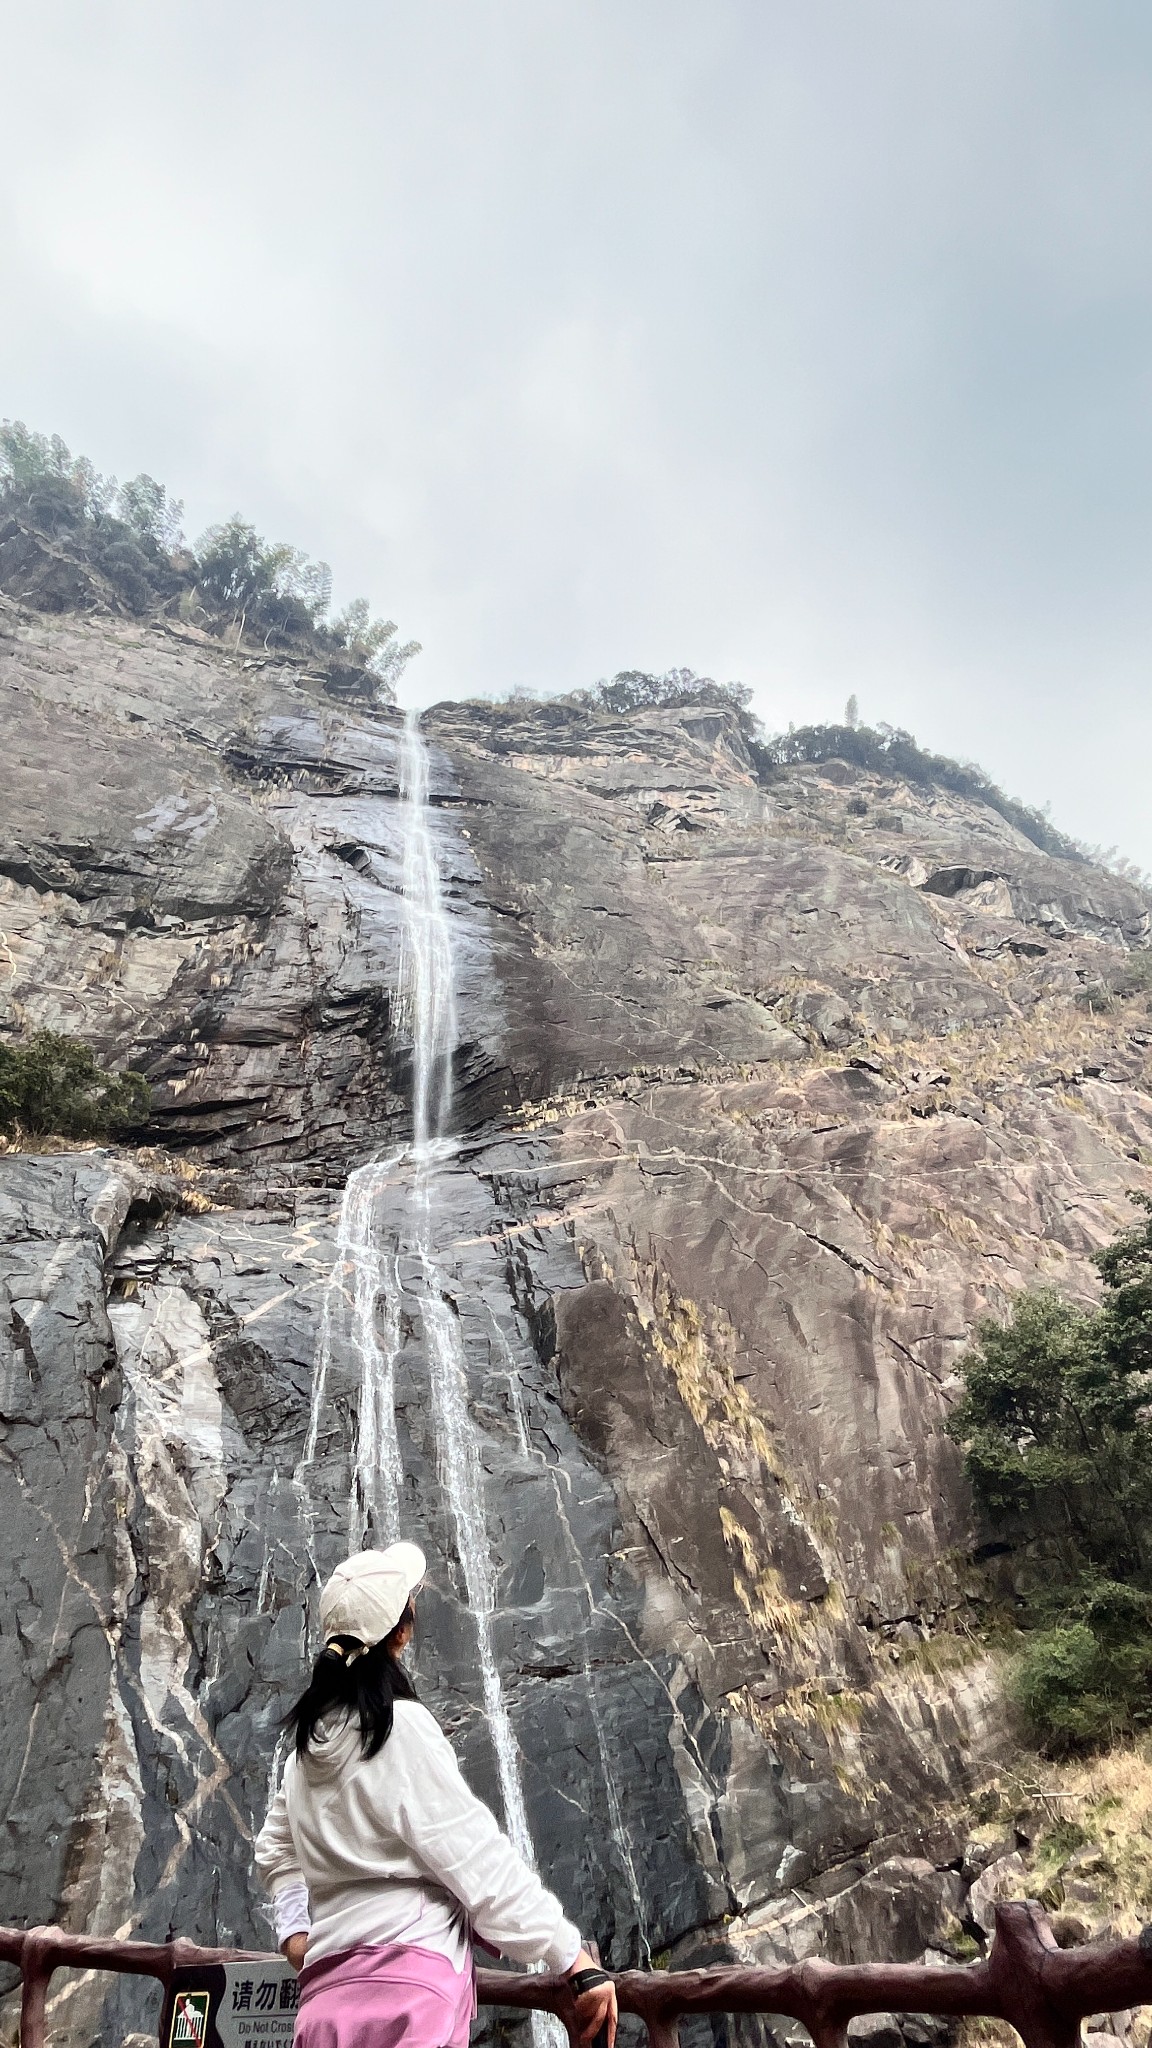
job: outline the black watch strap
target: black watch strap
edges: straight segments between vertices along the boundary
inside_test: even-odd
[[[589,1991],[612,1981],[609,1973],[599,1968],[593,1967],[570,1974],[567,1980],[574,1997],[579,1998]]]

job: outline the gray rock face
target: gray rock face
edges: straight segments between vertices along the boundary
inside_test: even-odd
[[[1090,1298],[1089,1252],[1128,1220],[1128,1189],[1152,1186],[1151,1025],[1135,1000],[1100,1013],[1076,1002],[1147,938],[1147,905],[1130,883],[1041,854],[991,811],[831,764],[759,784],[735,721],[712,709],[571,720],[549,705],[506,716],[458,705],[432,717],[434,826],[453,928],[461,1021],[456,1144],[438,1164],[433,1208],[444,1302],[457,1322],[497,1587],[494,1644],[542,1867],[611,1960],[919,1956],[967,1907],[966,1800],[1004,1754],[998,1672],[971,1629],[986,1590],[956,1451],[939,1432],[973,1320],[1037,1278]],[[249,1855],[274,1774],[279,1720],[303,1678],[315,1585],[378,1508],[365,1462],[375,1395],[339,1211],[348,1166],[372,1156],[375,1329],[394,1312],[412,1170],[401,1155],[412,1049],[398,969],[400,879],[396,717],[325,701],[318,681],[280,661],[255,668],[167,633],[7,614],[0,654],[7,735],[0,855],[4,1023],[70,1028],[154,1082],[155,1147],[0,1156],[6,1330],[0,1647],[11,1720],[0,1919],[264,1944]],[[406,1526],[436,1561],[420,1611],[415,1675],[486,1797],[499,1794],[423,1329],[412,1315],[397,1326],[394,1390]],[[77,2044],[148,2025],[146,1992],[71,1993],[56,2022]]]
[[[4,1249],[3,1389],[5,1525],[8,1566],[0,1647],[4,1699],[16,1739],[5,1744],[2,1764],[4,1813],[3,1882],[9,1904],[18,1902],[33,1924],[76,1902],[86,1909],[94,1876],[77,1844],[90,1825],[107,1737],[106,1716],[116,1635],[124,1617],[126,1542],[115,1521],[120,1476],[110,1452],[123,1385],[104,1293],[104,1259],[126,1211],[129,1175],[94,1157],[22,1161],[19,1175],[6,1174],[0,1194]]]
[[[1052,987],[1070,992],[1101,968],[1102,947],[1147,943],[1149,904],[1134,886],[1089,866],[1044,856],[994,812],[943,793],[890,784],[840,763],[790,774],[760,789],[733,715],[660,710],[560,724],[561,709],[544,706],[497,727],[480,707],[442,705],[429,716],[430,729],[450,753],[469,805],[471,841],[499,915],[495,961],[503,982],[518,1071],[544,1093],[598,1075],[803,1056],[813,1044],[836,1048],[879,1034],[899,1043],[1008,1021]],[[967,881],[992,869],[983,848],[995,849],[996,879],[934,895],[927,885],[944,870]],[[847,808],[863,787],[871,794],[863,819]]]

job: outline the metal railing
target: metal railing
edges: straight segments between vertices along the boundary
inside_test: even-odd
[[[1012,2025],[1029,2048],[1075,2048],[1083,2017],[1118,2012],[1152,2001],[1152,1927],[1135,1939],[1063,1950],[1057,1946],[1045,1913],[1033,1900],[996,1906],[994,1940],[986,1960],[962,1966],[895,1964],[834,1965],[817,1959],[775,1968],[721,1967],[683,1972],[622,1972],[614,1977],[621,2011],[641,2018],[653,2048],[677,2048],[677,2022],[683,2016],[716,2013],[788,2016],[804,2025],[818,2048],[844,2048],[851,2018],[877,2012],[995,2017]],[[255,1951],[207,1949],[181,1939],[162,1944],[92,1939],[41,1926],[24,1932],[0,1928],[0,1960],[16,1965],[23,1975],[20,2048],[45,2048],[48,1982],[56,1969],[103,1970],[151,1976],[168,1988],[180,1969],[268,1959]],[[551,2011],[573,2032],[573,1998],[564,1978],[480,1969],[477,1974],[478,2000],[485,2006]]]

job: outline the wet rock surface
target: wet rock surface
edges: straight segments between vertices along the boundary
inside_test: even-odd
[[[831,764],[761,782],[735,721],[721,710],[570,719],[545,704],[504,716],[467,704],[431,714],[433,824],[452,924],[460,1014],[456,1141],[438,1163],[433,1199],[444,1300],[458,1319],[498,1586],[493,1635],[541,1864],[611,1960],[914,1956],[980,1917],[985,1869],[965,1860],[966,1804],[1006,1749],[996,1665],[978,1641],[987,1580],[955,1450],[939,1433],[974,1319],[1039,1279],[1090,1299],[1090,1252],[1128,1220],[1127,1191],[1152,1185],[1151,1023],[1139,1003],[1083,1004],[1149,932],[1141,892],[1094,867],[1048,858],[984,807]],[[382,1319],[413,1188],[404,1157],[412,1039],[400,969],[397,716],[332,701],[304,668],[248,663],[170,633],[4,612],[0,642],[6,733],[0,860],[3,1025],[68,1028],[154,1083],[152,1147],[0,1156],[5,1314],[3,1513],[11,1537],[0,1624],[9,1719],[0,1920],[266,1944],[248,1862],[275,1765],[279,1718],[301,1680],[315,1583],[375,1509],[365,1476],[366,1386],[350,1268],[336,1257],[347,1170],[369,1157]],[[498,1790],[454,1528],[440,1470],[419,1318],[400,1330],[395,1386],[405,1525],[437,1561],[420,1612],[416,1678],[488,1797]],[[76,2043],[147,2025],[147,1992],[74,1992],[56,2018]]]
[[[164,1143],[254,1165],[302,1156],[338,1171],[403,1120],[408,1050],[394,1026],[398,953],[397,713],[332,703],[305,667],[233,657],[167,630],[28,619],[13,627],[11,608],[0,615],[0,687],[7,739],[0,771],[0,924],[5,936],[0,1025],[44,1024],[83,1036],[102,1053],[142,1069],[154,1086],[153,1135]],[[451,839],[459,969],[474,1034],[462,1062],[461,1085],[479,1113],[509,1086],[498,1077],[483,915],[469,899],[480,893],[465,840]]]

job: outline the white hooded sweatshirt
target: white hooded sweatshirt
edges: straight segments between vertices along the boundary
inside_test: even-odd
[[[523,1964],[542,1962],[557,1972],[570,1968],[581,1947],[581,1935],[465,1783],[451,1746],[428,1710],[414,1701],[396,1700],[392,1734],[374,1758],[363,1759],[357,1719],[329,1716],[301,1760],[292,1755],[255,1846],[256,1868],[277,1909],[278,1939],[308,1925],[290,1909],[306,1885],[311,1921],[306,1959],[309,1964],[362,1944],[408,1943],[446,1955],[459,1972],[468,1962],[470,1930],[499,1953]]]

